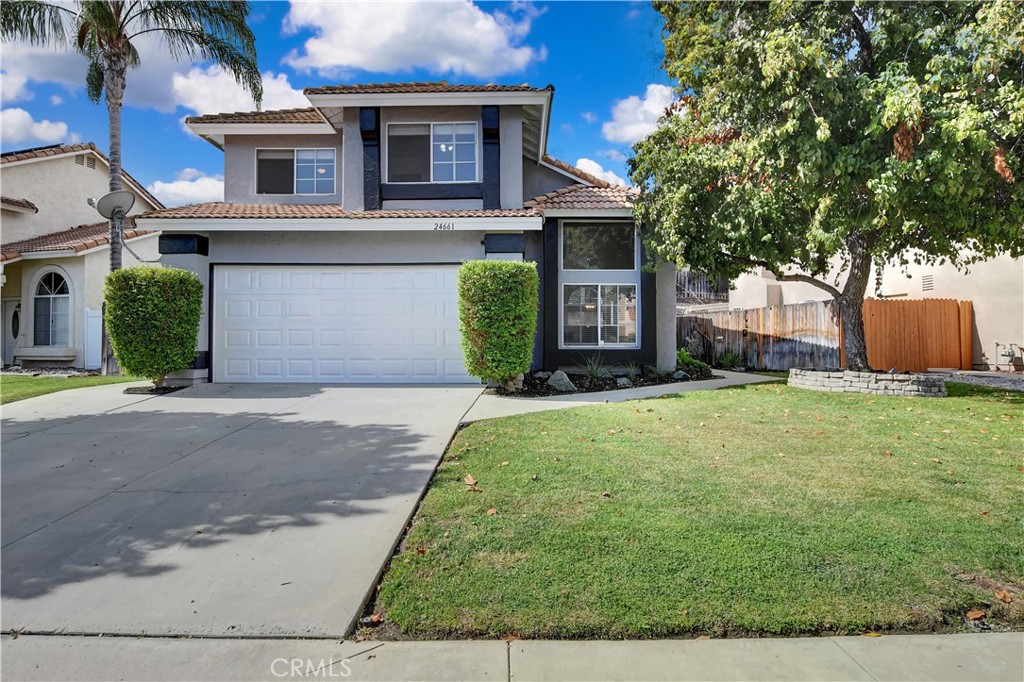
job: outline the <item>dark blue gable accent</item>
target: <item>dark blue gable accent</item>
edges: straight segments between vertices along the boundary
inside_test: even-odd
[[[485,253],[525,253],[525,234],[486,234],[484,238],[484,247]]]
[[[483,209],[500,209],[500,118],[498,106],[482,106],[482,113],[483,169],[482,177],[483,183]]]
[[[189,234],[161,234],[158,239],[158,250],[161,255],[172,254],[195,254],[203,256],[209,256],[209,241],[207,237],[201,235]]]
[[[360,132],[363,145],[363,178],[364,210],[376,210],[381,208],[381,165],[380,142],[380,115],[379,108],[364,107],[359,109],[359,116]]]

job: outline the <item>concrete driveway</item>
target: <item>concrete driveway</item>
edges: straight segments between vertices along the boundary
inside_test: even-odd
[[[2,629],[32,632],[234,636],[342,636],[349,630],[421,495],[455,427],[480,393],[478,386],[382,386],[203,385],[162,397],[124,396],[123,385],[80,389],[10,404],[2,409]]]

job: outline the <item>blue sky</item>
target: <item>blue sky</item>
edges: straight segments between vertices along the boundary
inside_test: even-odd
[[[626,177],[624,160],[632,143],[650,131],[672,95],[661,67],[660,19],[647,2],[464,2],[254,2],[250,23],[256,34],[260,68],[265,77],[265,109],[307,106],[300,89],[321,84],[444,79],[462,83],[524,83],[555,86],[548,153],[615,181]],[[251,102],[230,77],[205,63],[174,63],[155,41],[138,45],[143,65],[129,75],[123,122],[124,167],[170,205],[221,199],[222,152],[187,132],[181,121],[190,114],[253,109]],[[89,102],[83,88],[85,64],[80,56],[19,44],[3,44],[2,147],[4,151],[65,141],[92,141],[107,151],[106,108]]]

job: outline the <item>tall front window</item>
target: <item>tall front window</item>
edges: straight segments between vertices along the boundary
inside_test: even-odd
[[[335,149],[259,149],[256,153],[256,171],[257,175],[256,190],[258,194],[309,195],[326,195],[335,194]]]
[[[61,275],[55,272],[51,272],[44,275],[37,286],[34,301],[34,346],[67,346],[69,342],[70,293],[67,283]]]
[[[387,183],[430,183],[477,182],[478,130],[476,123],[417,123],[413,124],[388,124],[387,129]]]
[[[562,286],[562,347],[615,347],[634,348],[638,346],[639,292],[640,275],[636,229],[632,222],[595,222],[565,222],[561,229],[561,257],[559,278]]]

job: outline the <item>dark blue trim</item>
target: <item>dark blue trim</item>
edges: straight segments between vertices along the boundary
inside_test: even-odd
[[[161,255],[182,254],[195,254],[203,256],[208,256],[209,252],[209,241],[207,237],[201,235],[191,234],[161,234],[158,239],[158,251]]]
[[[380,196],[382,200],[425,200],[436,199],[440,200],[463,199],[483,199],[483,187],[481,183],[439,183],[421,184],[383,183],[380,188]]]
[[[500,110],[498,106],[483,106],[481,115],[483,147],[483,209],[500,209]]]
[[[359,110],[360,133],[363,146],[363,180],[364,210],[376,210],[381,208],[381,162],[380,139],[380,113],[379,108],[365,107]]]
[[[525,234],[486,234],[484,238],[484,250],[486,254],[495,253],[525,253]]]

